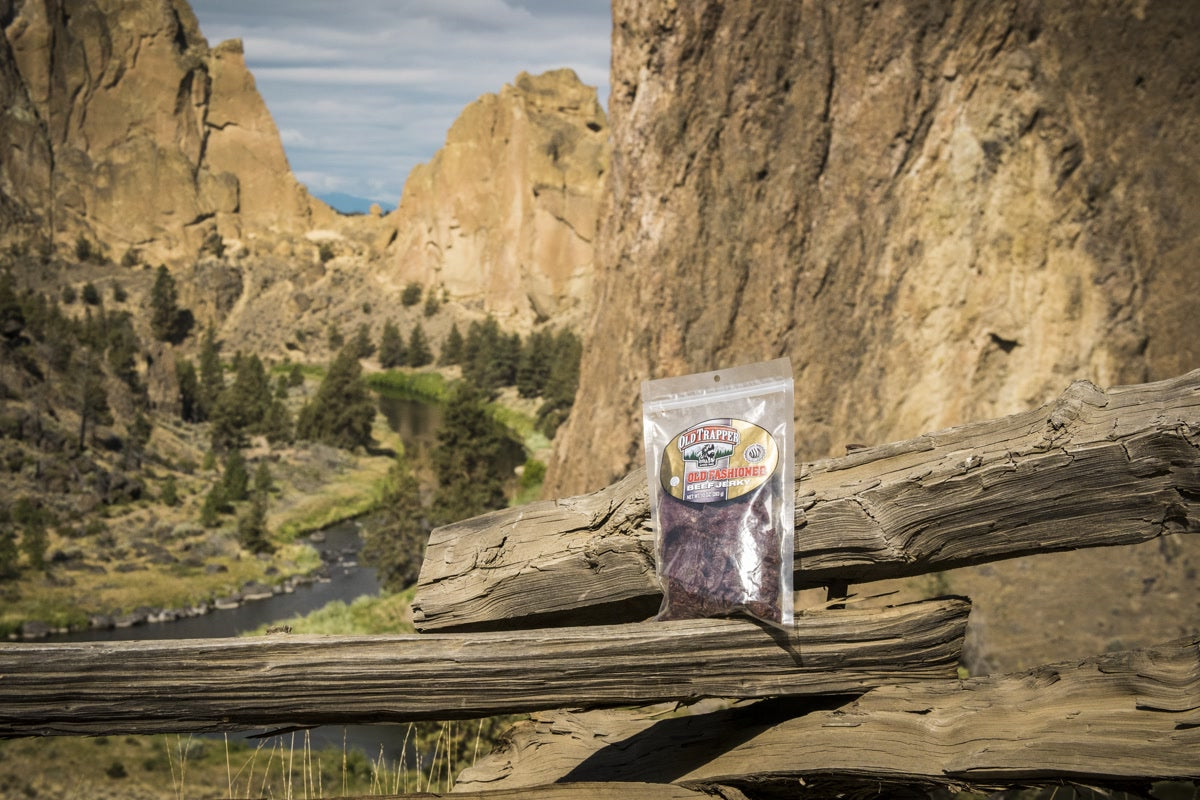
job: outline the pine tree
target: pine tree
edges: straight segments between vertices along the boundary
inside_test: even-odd
[[[200,518],[201,525],[206,528],[217,527],[220,523],[219,517],[226,510],[227,505],[220,482],[212,486],[206,497],[201,509]]]
[[[176,377],[178,385],[178,396],[180,404],[180,418],[187,422],[200,422],[200,386],[196,370],[191,361],[180,357],[176,362]]]
[[[385,323],[381,336],[379,351],[379,360],[382,367],[391,369],[404,365],[406,358],[406,353],[404,341],[397,326],[390,320]]]
[[[0,507],[0,580],[16,577],[19,573],[19,552],[17,543],[16,528],[8,508]]]
[[[398,459],[389,470],[385,492],[380,504],[382,518],[364,531],[363,560],[376,567],[382,584],[388,590],[401,591],[416,581],[419,572],[428,531],[423,521],[424,511],[420,501],[419,484],[406,464]]]
[[[576,335],[565,328],[554,339],[552,363],[544,394],[545,399],[537,414],[537,423],[539,428],[548,438],[553,438],[558,428],[566,419],[574,402],[578,388],[582,343]]]
[[[272,402],[272,394],[265,368],[257,355],[244,356],[239,352],[235,358],[235,377],[233,382],[220,393],[211,416],[213,424],[211,434],[214,448],[220,450],[246,446],[248,434],[262,432],[262,426]]]
[[[165,265],[160,265],[157,270],[155,282],[152,288],[150,301],[151,311],[151,330],[159,341],[176,341],[179,333],[178,326],[179,311],[177,289],[175,280]]]
[[[462,363],[463,354],[464,340],[455,322],[452,327],[443,344],[439,361],[439,365],[450,365]]]
[[[199,354],[199,385],[198,422],[209,419],[216,405],[217,400],[224,388],[224,373],[220,360],[220,351],[214,327],[210,325],[206,332]]]
[[[237,526],[239,541],[244,548],[255,554],[273,552],[275,548],[269,540],[269,532],[266,525],[267,505],[267,498],[265,493],[256,493],[252,497],[248,506],[238,518]]]
[[[504,470],[505,455],[519,444],[512,440],[507,431],[489,412],[486,406],[486,397],[480,389],[464,382],[458,386],[445,407],[442,423],[436,434],[437,443],[431,454],[438,485],[431,514],[437,524],[446,524],[502,507],[506,504],[505,483],[508,477]]]
[[[297,437],[347,449],[359,446],[367,447],[372,440],[371,430],[377,407],[362,376],[361,366],[351,348],[344,348],[332,363],[314,398],[304,406],[297,422]]]
[[[337,324],[331,322],[327,329],[327,342],[328,346],[331,351],[338,351],[344,346],[345,342],[344,337]]]
[[[288,375],[288,386],[294,388],[299,387],[304,385],[304,375],[300,365],[298,364],[294,364]]]
[[[365,323],[361,323],[358,327],[353,345],[359,359],[364,359],[368,358],[375,353],[375,346],[371,339],[369,326]]]
[[[408,365],[412,367],[421,367],[432,363],[433,357],[422,327],[419,323],[415,323],[412,328],[407,348],[406,360]]]
[[[76,383],[77,410],[80,416],[80,424],[78,446],[81,451],[86,446],[86,435],[89,425],[112,424],[113,420],[106,390],[104,386],[104,376],[99,364],[99,360],[90,347],[84,347],[79,352],[72,367]]]
[[[269,468],[265,461],[260,461],[255,471],[253,482],[253,492],[267,495],[275,489],[274,481]]]
[[[539,396],[544,393],[550,374],[554,343],[554,337],[548,330],[532,332],[527,338],[521,350],[516,372],[516,385],[521,397],[530,398]]]
[[[240,450],[235,449],[230,451],[224,462],[221,482],[222,496],[226,502],[237,502],[249,498],[249,476],[244,456]]]

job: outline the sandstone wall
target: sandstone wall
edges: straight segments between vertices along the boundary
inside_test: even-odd
[[[41,217],[41,233],[69,245],[80,233],[107,246],[110,256],[120,258],[126,248],[137,247],[147,259],[186,262],[214,230],[234,239],[251,230],[306,231],[314,213],[331,213],[311,199],[290,173],[276,130],[234,41],[210,51],[185,0],[85,0],[68,4],[60,0],[6,0],[2,18],[6,42],[0,57],[0,76],[5,92],[26,97],[40,136],[38,146],[51,153],[40,165],[47,177],[27,183],[19,179],[22,160],[9,147],[0,172],[13,185],[12,199]]]
[[[1169,376],[1200,365],[1199,273],[1194,256],[1200,249],[1200,38],[1200,5],[1138,2],[904,2],[837,4],[806,2],[618,2],[614,4],[611,183],[599,239],[597,296],[576,409],[558,442],[549,490],[560,495],[596,488],[641,462],[639,380],[788,354],[795,368],[798,454],[808,459],[843,452],[844,444],[881,442],[1037,405],[1080,377],[1105,385]]]
[[[583,85],[571,70],[558,70],[535,76],[523,73],[496,94],[484,95],[466,108],[451,127],[444,146],[430,162],[412,169],[397,209],[388,216],[387,246],[384,259],[394,289],[412,280],[444,292],[466,307],[495,314],[514,330],[553,317],[561,322],[579,316],[590,293],[593,270],[593,246],[600,193],[609,158],[607,123],[594,89]]]

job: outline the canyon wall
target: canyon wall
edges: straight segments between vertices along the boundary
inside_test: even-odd
[[[1200,366],[1200,271],[1195,262],[1200,243],[1200,67],[1200,5],[1138,2],[904,2],[829,4],[810,2],[618,2],[614,4],[611,128],[614,155],[598,247],[597,295],[575,412],[558,440],[550,492],[573,493],[601,486],[641,461],[638,381],[783,355],[791,356],[796,378],[797,449],[803,459],[840,454],[846,444],[882,442],[1039,405],[1079,377],[1106,385],[1165,377]]]
[[[1200,193],[1200,4],[1158,2],[804,2],[615,0],[610,118],[613,158],[597,246],[598,280],[576,405],[556,444],[546,495],[560,496],[597,488],[642,462],[639,381],[786,355],[796,371],[796,457],[808,460],[1039,405],[1082,377],[1104,386],[1171,376],[1200,366]],[[1142,546],[1023,559],[860,591],[902,590],[888,601],[958,591],[974,600],[968,667],[973,673],[1004,670],[1161,641],[1200,631],[1200,542],[1181,536]]]

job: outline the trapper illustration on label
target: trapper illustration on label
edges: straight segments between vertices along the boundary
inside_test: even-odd
[[[778,448],[772,434],[756,424],[740,419],[710,419],[692,426],[673,437],[670,445],[664,448],[659,475],[664,490],[677,499],[699,503],[714,502],[737,498],[759,487],[771,477],[778,463]]]

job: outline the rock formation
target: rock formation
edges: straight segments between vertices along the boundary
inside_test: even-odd
[[[451,127],[444,146],[430,162],[412,169],[397,209],[387,217],[389,241],[384,258],[398,287],[411,280],[444,290],[450,298],[469,307],[494,314],[515,328],[526,328],[536,321],[577,317],[589,295],[593,271],[593,243],[601,188],[609,157],[607,123],[594,88],[582,85],[572,70],[558,70],[535,76],[523,73],[498,93],[485,95],[467,107]]]
[[[0,13],[5,35],[0,50],[0,78],[5,96],[6,129],[0,136],[4,202],[27,212],[5,216],[9,223],[26,222],[20,229],[2,231],[9,237],[41,237],[70,245],[79,235],[107,247],[110,257],[120,258],[127,248],[136,248],[148,259],[182,262],[194,257],[213,232],[235,239],[254,231],[298,234],[333,212],[311,198],[292,176],[273,122],[243,61],[240,42],[227,42],[211,50],[200,33],[195,16],[184,0],[93,0],[67,5],[59,0],[1,0]]]
[[[609,112],[615,151],[598,247],[597,296],[576,410],[559,442],[551,482],[559,494],[599,487],[641,461],[638,381],[781,355],[791,356],[797,381],[797,448],[807,458],[842,453],[845,444],[898,440],[944,426],[1014,412],[1045,402],[1078,377],[1106,385],[1167,377],[1200,365],[1199,270],[1200,204],[1194,188],[1200,180],[1200,40],[1182,34],[1200,24],[1200,7],[1193,4],[948,2],[892,2],[837,8],[808,3],[618,2],[614,6],[613,90]]]
[[[792,358],[796,383],[797,454],[806,459],[841,453],[847,444],[894,441],[930,430],[1034,407],[1082,377],[1104,386],[1173,376],[1200,365],[1200,273],[1194,260],[1200,249],[1200,45],[1200,5],[1093,0],[1085,3],[909,2],[842,4],[703,0],[695,3],[615,1],[610,116],[613,156],[598,242],[596,295],[575,409],[557,441],[547,492],[559,496],[599,487],[641,461],[639,380],[784,355]],[[1002,669],[1177,636],[1197,625],[1194,541],[1157,548],[1061,555],[1052,566],[1011,561],[947,583],[977,600],[972,624],[986,639],[977,662]]]

